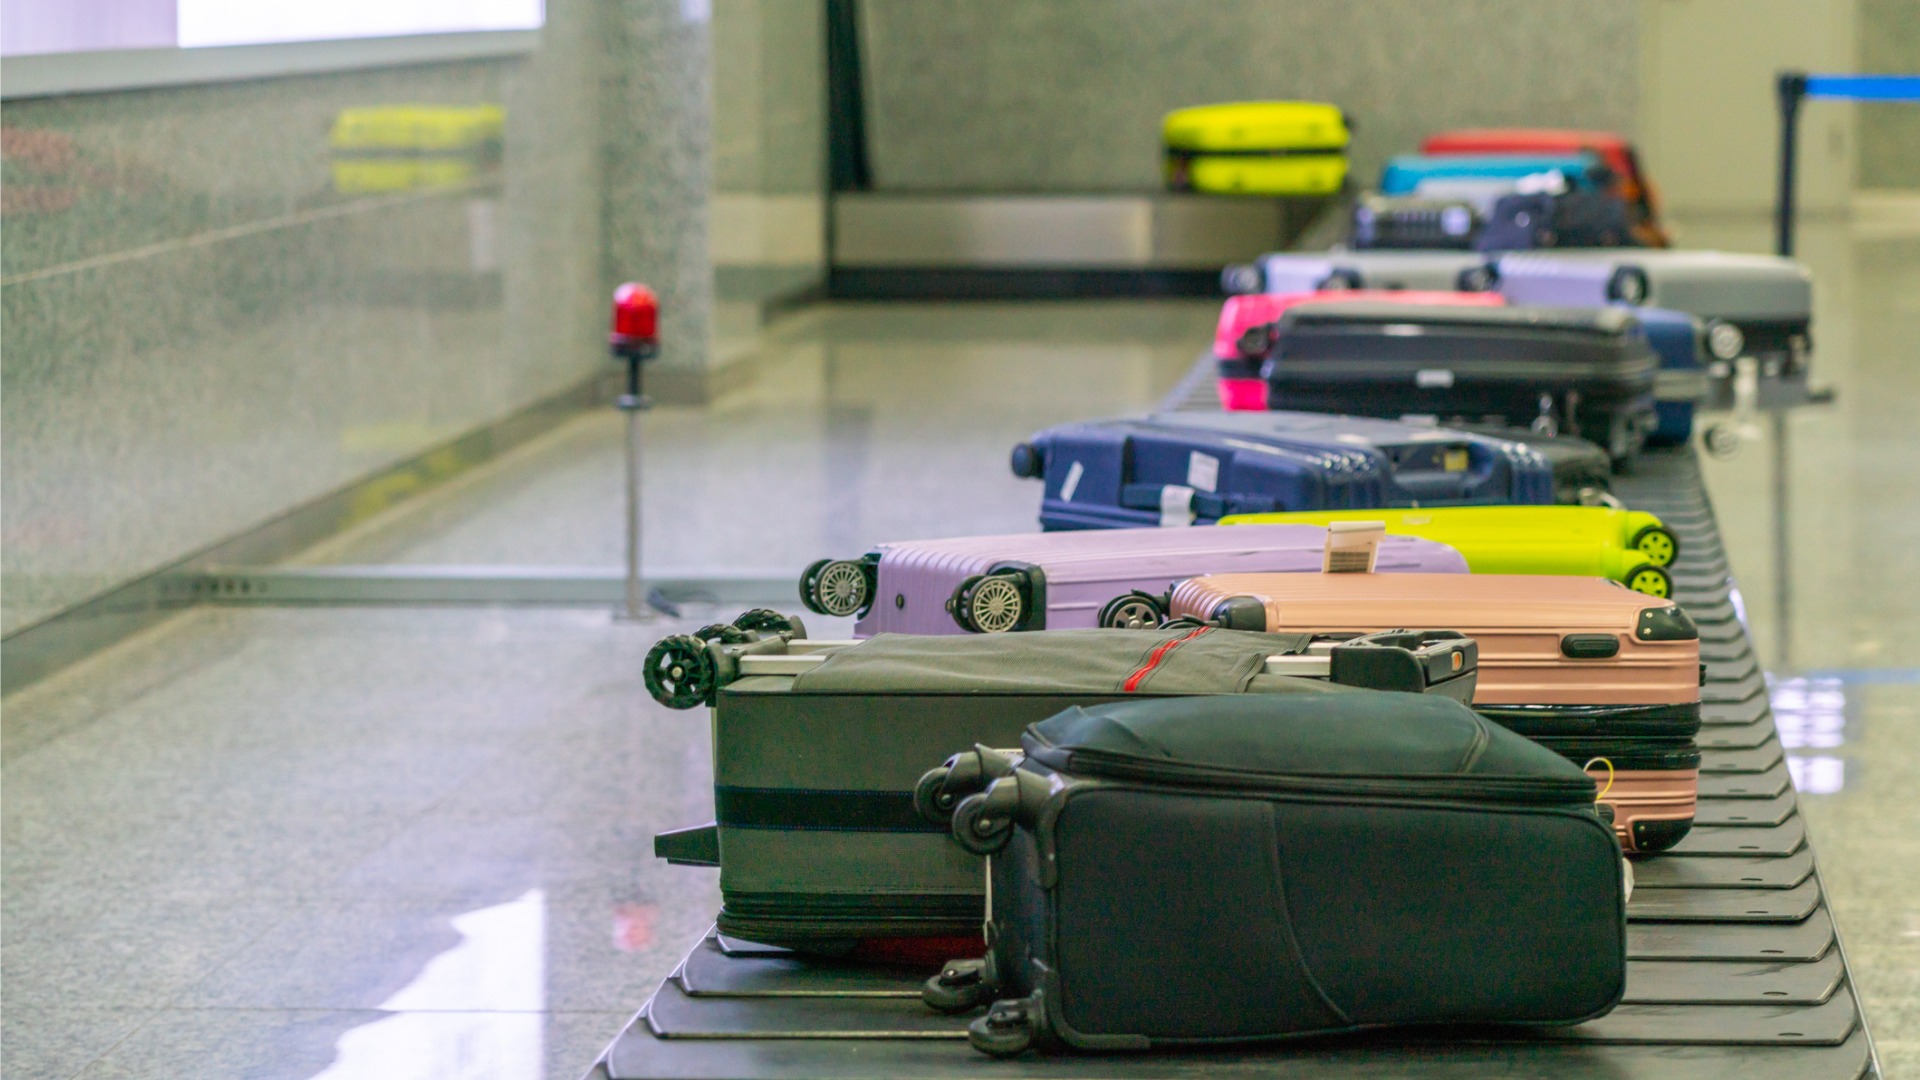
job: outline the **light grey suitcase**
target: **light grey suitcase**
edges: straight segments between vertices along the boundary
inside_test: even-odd
[[[1494,265],[1495,286],[1514,303],[1590,307],[1617,303],[1678,310],[1702,319],[1708,353],[1726,363],[1744,355],[1759,358],[1771,375],[1804,375],[1810,351],[1811,277],[1805,266],[1793,260],[1771,255],[1668,249],[1587,249],[1503,254]]]

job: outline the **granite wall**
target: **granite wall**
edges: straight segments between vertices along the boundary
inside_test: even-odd
[[[1884,103],[1857,105],[1859,140],[1858,185],[1862,188],[1920,189],[1920,103]],[[1893,74],[1920,74],[1920,0],[1859,0],[1860,62],[1862,72]]]
[[[824,5],[821,0],[716,0],[713,11],[713,82],[714,198],[712,208],[712,247],[719,298],[751,307],[818,287],[825,278],[825,104]]]
[[[1414,145],[1430,130],[1463,125],[1559,125],[1632,130],[1637,111],[1639,5],[1621,0],[1459,0],[1420,4],[1407,0],[1208,0],[867,0],[864,10],[870,133],[877,186],[893,190],[1090,191],[1151,189],[1160,186],[1158,130],[1163,113],[1188,104],[1248,99],[1303,98],[1338,102],[1356,121],[1354,157],[1361,177],[1373,176],[1386,155]]]
[[[605,369],[605,299],[617,279],[642,277],[664,294],[665,383],[697,393],[708,361],[712,279],[706,255],[710,50],[705,5],[678,0],[553,0],[540,47],[529,57],[10,102],[1,111],[5,206],[0,222],[0,632],[14,632],[459,434],[570,388]],[[504,153],[445,182],[366,192],[337,185],[328,129],[342,108],[404,103],[505,105]]]

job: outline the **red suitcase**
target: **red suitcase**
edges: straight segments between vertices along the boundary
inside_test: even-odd
[[[1542,154],[1588,152],[1595,154],[1618,177],[1618,193],[1632,210],[1635,236],[1646,246],[1667,247],[1671,242],[1659,219],[1657,195],[1639,164],[1633,147],[1624,137],[1612,132],[1563,129],[1495,129],[1452,130],[1432,135],[1421,145],[1421,153],[1432,155],[1473,154]]]

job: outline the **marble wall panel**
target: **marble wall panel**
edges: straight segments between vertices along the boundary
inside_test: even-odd
[[[709,56],[705,5],[677,0],[555,0],[540,47],[527,57],[7,102],[0,158],[6,200],[0,230],[0,632],[11,633],[605,371],[606,301],[613,283],[645,279],[663,294],[665,366],[698,374],[709,357],[712,280],[704,225],[709,186]],[[328,130],[340,109],[373,104],[505,105],[504,154],[451,187],[344,193],[336,187]]]
[[[1091,191],[1152,189],[1160,186],[1159,123],[1164,112],[1186,105],[1231,100],[1301,98],[1339,102],[1356,121],[1354,157],[1359,176],[1370,179],[1388,154],[1410,148],[1429,130],[1464,125],[1553,125],[1632,130],[1637,104],[1639,12],[1633,3],[1580,0],[1456,0],[1446,4],[1393,0],[1083,0],[871,0],[864,9],[870,136],[877,186],[898,190]]]

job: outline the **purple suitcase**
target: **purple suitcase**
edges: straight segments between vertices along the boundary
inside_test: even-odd
[[[1240,571],[1319,572],[1324,564],[1327,529],[1309,525],[1250,525],[1227,528],[1135,528],[971,537],[881,544],[861,559],[817,561],[801,578],[801,598],[810,609],[826,615],[859,615],[854,635],[864,637],[885,632],[931,634],[1098,627],[1104,621],[1149,614],[1102,609],[1147,599],[1126,596],[1132,589],[1163,593],[1173,581],[1201,574]],[[1383,572],[1467,573],[1464,557],[1446,544],[1389,534],[1379,542],[1376,569]]]

